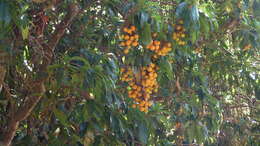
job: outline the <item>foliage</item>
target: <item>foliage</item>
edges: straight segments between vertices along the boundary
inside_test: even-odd
[[[64,0],[18,0],[14,1],[0,0],[0,138],[3,142],[10,131],[9,126],[14,126],[12,121],[17,122],[19,126],[14,129],[15,136],[11,138],[13,145],[162,145],[172,145],[203,144],[208,146],[215,145],[256,145],[260,143],[259,134],[259,116],[260,84],[259,80],[260,14],[260,0],[162,0]],[[149,71],[150,64],[156,66]],[[143,79],[142,71],[147,78]],[[19,109],[27,109],[26,113]],[[125,70],[132,70],[126,74]]]

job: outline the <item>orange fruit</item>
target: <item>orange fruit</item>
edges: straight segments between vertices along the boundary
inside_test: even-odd
[[[123,29],[124,32],[128,32],[128,28],[126,27],[124,28]]]
[[[121,42],[120,45],[121,46],[125,46],[126,45],[125,42]]]
[[[131,44],[135,47],[138,45],[138,41],[137,43],[136,41]]]
[[[160,41],[154,41],[155,46],[156,45],[160,45]]]
[[[129,49],[124,49],[123,53],[124,51],[124,54],[128,54],[129,53]]]
[[[127,35],[125,35],[124,38],[125,40],[129,40],[130,37]]]
[[[135,26],[131,26],[130,28],[133,32],[134,30],[135,32],[136,28]]]
[[[130,46],[131,42],[129,39],[127,42],[126,40],[126,45],[129,46]]]
[[[154,51],[156,47],[152,45],[150,48],[150,50]]]

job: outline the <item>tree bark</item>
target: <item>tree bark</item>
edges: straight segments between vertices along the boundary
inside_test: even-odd
[[[13,138],[15,134],[20,122],[26,119],[31,113],[34,108],[40,100],[44,94],[45,92],[45,88],[44,84],[45,82],[48,78],[48,76],[43,78],[32,81],[32,87],[29,92],[30,93],[31,93],[26,99],[24,102],[18,109],[10,119],[8,124],[5,128],[3,135],[2,141],[0,141],[0,146],[10,146]],[[79,6],[76,4],[72,4],[69,6],[69,10],[67,14],[61,23],[57,25],[57,26],[54,33],[46,45],[45,52],[44,52],[46,56],[43,60],[43,62],[40,67],[40,71],[37,74],[39,75],[44,72],[45,74],[47,69],[48,65],[50,65],[53,55],[54,50],[59,41],[64,34],[66,27],[67,29],[72,22],[74,18],[78,15],[79,11]]]
[[[5,68],[3,68],[5,67],[0,64],[0,93],[2,91],[4,80],[6,72]]]

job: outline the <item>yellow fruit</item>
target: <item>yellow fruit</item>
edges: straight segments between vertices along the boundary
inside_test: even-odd
[[[133,72],[130,68],[124,69],[126,68],[122,68],[119,70],[123,73],[121,79],[126,80],[126,81],[131,88],[129,92],[128,90],[128,97],[132,99],[136,103],[131,106],[134,108],[138,107],[139,110],[143,112],[148,112],[148,108],[152,105],[151,104],[149,100],[151,98],[152,92],[153,94],[155,90],[158,90],[158,85],[156,79],[157,75],[156,70],[159,68],[153,63],[150,64],[150,65],[142,67],[140,70],[140,72],[134,73]],[[162,52],[167,52],[164,50],[162,50]]]
[[[135,39],[134,36],[131,36],[130,39],[132,41],[136,40]]]
[[[143,106],[145,105],[145,101],[143,101],[138,105]]]
[[[128,54],[129,53],[129,49],[124,49],[123,53],[124,51],[124,54]]]
[[[147,70],[150,72],[154,71],[153,70],[153,69],[150,65],[150,68],[149,66]]]
[[[155,49],[155,50],[159,50],[160,48],[160,46],[156,46]]]
[[[130,37],[127,35],[125,35],[124,38],[125,40],[129,40]]]
[[[121,41],[120,46],[125,46],[126,45],[123,41],[122,43]]]
[[[144,107],[140,107],[140,111],[144,112],[146,109]]]
[[[124,39],[124,35],[122,35],[121,34],[120,39]]]
[[[132,34],[132,30],[128,30],[127,33],[131,35]]]
[[[160,41],[154,41],[155,46],[156,45],[160,45]]]
[[[135,32],[136,28],[135,26],[131,26],[130,28],[133,32],[134,30]]]
[[[129,39],[127,42],[126,40],[126,45],[129,46],[131,45],[131,41]]]
[[[154,51],[156,48],[156,47],[152,45],[150,48],[150,50]]]
[[[138,45],[138,41],[137,43],[136,41],[131,44],[135,47]]]
[[[135,85],[134,84],[133,89],[137,89],[138,87],[139,86]]]
[[[149,94],[145,94],[144,97],[145,98],[149,99],[150,97],[150,95]]]
[[[124,33],[125,32],[128,32],[128,28],[124,27],[126,28],[123,28]]]

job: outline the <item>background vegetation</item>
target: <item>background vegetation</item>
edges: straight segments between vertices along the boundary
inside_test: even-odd
[[[148,145],[166,145],[244,146],[248,145],[253,146],[259,145],[260,141],[259,129],[260,99],[259,66],[260,0],[254,0],[80,0],[0,0],[0,135],[1,145],[51,145],[55,146],[72,145],[112,145],[131,145],[135,146]],[[157,52],[151,42],[156,40],[159,47]],[[152,64],[157,67],[151,69],[145,68]],[[142,68],[146,76],[143,80],[141,73]],[[136,37],[131,40],[131,35]],[[124,70],[130,70],[127,74]]]

